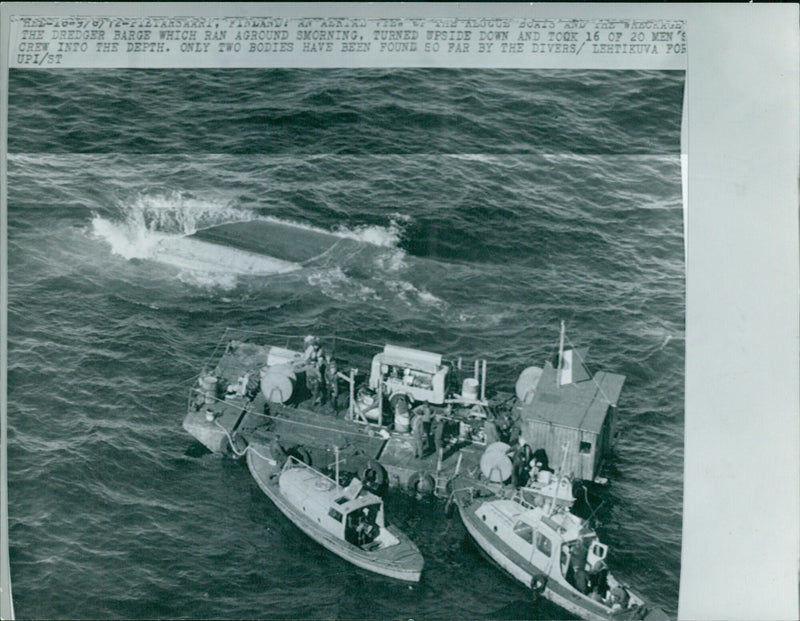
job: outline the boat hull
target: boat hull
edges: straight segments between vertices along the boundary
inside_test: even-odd
[[[335,246],[356,246],[358,242],[302,225],[268,220],[255,220],[243,222],[234,222],[199,230],[188,237],[221,247],[269,257],[298,266],[319,257],[329,251]]]
[[[252,475],[262,490],[283,514],[307,535],[321,545],[341,558],[362,569],[391,578],[407,582],[418,582],[425,562],[416,547],[404,533],[390,526],[386,528],[400,541],[398,545],[370,552],[362,549],[338,538],[318,526],[292,504],[281,494],[278,483],[279,468],[271,463],[264,454],[266,447],[247,451],[247,463]]]

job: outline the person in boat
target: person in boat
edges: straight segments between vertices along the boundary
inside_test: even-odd
[[[520,426],[519,421],[511,421],[508,431],[508,444],[513,447],[516,446],[521,438],[521,430]]]
[[[280,443],[280,436],[276,434],[272,439],[270,449],[271,455],[277,464],[278,468],[282,468],[288,458],[288,454],[287,452]]]
[[[529,464],[531,459],[531,450],[524,437],[520,435],[518,439],[518,446],[510,448],[507,453],[512,459],[512,483],[515,488],[523,487],[527,481]]]
[[[539,478],[539,474],[541,471],[541,463],[534,458],[529,462],[529,466],[528,483],[537,483]]]
[[[324,400],[324,387],[323,380],[324,362],[323,353],[317,337],[309,335],[304,340],[306,347],[303,356],[306,373],[306,384],[313,398],[314,405],[321,405]]]
[[[484,437],[486,445],[488,446],[498,441],[499,439],[499,435],[496,423],[492,421],[487,419],[484,424]]]
[[[360,512],[356,517],[356,524],[355,528],[356,538],[356,545],[362,546],[372,542],[377,535],[377,526],[370,518],[370,513],[368,507],[363,507]]]
[[[321,347],[318,338],[309,334],[304,340],[305,349],[303,357],[306,364],[314,364],[321,356]]]
[[[570,556],[570,565],[568,573],[568,579],[579,592],[586,594],[588,590],[587,574],[585,568],[587,561],[588,549],[584,543],[582,538],[579,537],[573,545]]]
[[[609,594],[608,575],[609,571],[605,562],[601,560],[589,571],[589,578],[591,597],[597,601],[606,603],[606,599]]]
[[[414,443],[415,453],[415,458],[419,459],[424,456],[426,447],[425,444],[424,417],[421,413],[414,415],[411,424],[411,430]]]
[[[549,466],[549,459],[547,454],[544,448],[538,448],[533,452],[532,459],[539,463],[540,470],[545,470],[550,472],[554,472]]]
[[[432,427],[434,444],[437,454],[437,455],[442,453],[444,446],[444,439],[445,419],[440,415],[436,415]]]
[[[534,451],[531,459],[529,463],[529,469],[528,482],[538,482],[543,471],[552,472],[553,471],[549,468],[548,459],[546,452],[543,448],[540,448]]]
[[[628,592],[622,586],[617,586],[610,590],[609,599],[609,603],[611,607],[612,613],[622,610],[628,607],[630,597]]]
[[[313,403],[316,405],[320,404],[322,400],[322,378],[319,365],[315,363],[306,365],[306,382],[313,399]]]
[[[322,349],[317,359],[317,369],[320,379],[318,405],[325,405],[328,395],[327,368],[327,361],[328,355]]]
[[[339,389],[337,373],[338,373],[337,365],[335,360],[331,354],[326,356],[325,373],[325,380],[328,396],[328,401],[332,409],[334,414],[336,414],[337,410],[339,394]]]

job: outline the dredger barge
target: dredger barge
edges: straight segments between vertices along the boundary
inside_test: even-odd
[[[563,465],[574,480],[601,481],[600,470],[615,441],[616,404],[626,377],[602,371],[591,374],[584,363],[585,351],[566,346],[563,322],[557,359],[541,367],[531,366],[521,371],[511,392],[487,392],[487,360],[446,362],[440,354],[389,344],[382,346],[336,337],[325,338],[248,333],[228,329],[190,391],[183,427],[211,451],[243,456],[249,451],[278,465],[291,456],[321,470],[358,478],[379,494],[389,486],[399,486],[415,493],[445,496],[447,482],[460,473],[477,472],[485,446],[498,441],[527,448],[492,465],[517,484],[525,483],[533,451]]]

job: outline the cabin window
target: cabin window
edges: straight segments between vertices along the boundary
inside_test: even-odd
[[[340,512],[333,508],[331,508],[328,513],[329,516],[335,520],[339,522],[342,522],[343,516]]]
[[[514,532],[528,543],[531,544],[533,543],[533,530],[531,526],[523,522],[518,522],[514,527]]]
[[[546,536],[541,533],[536,533],[536,546],[539,551],[547,557],[551,556],[552,550],[552,545],[550,539]]]
[[[580,442],[579,451],[580,453],[585,454],[590,454],[592,449],[592,446],[590,442]]]
[[[340,505],[346,503],[348,500],[348,498],[344,496],[335,500],[335,503]]]

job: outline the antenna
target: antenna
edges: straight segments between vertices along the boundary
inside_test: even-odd
[[[563,362],[564,345],[565,337],[565,324],[564,320],[561,320],[560,334],[559,349],[558,364],[557,375],[557,386],[561,386],[561,377]]]

